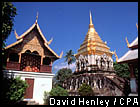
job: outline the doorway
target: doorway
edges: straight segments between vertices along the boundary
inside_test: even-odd
[[[28,85],[28,86],[25,93],[24,98],[28,99],[29,97],[29,99],[33,98],[33,94],[34,84],[34,79],[26,78],[25,79],[25,80]]]

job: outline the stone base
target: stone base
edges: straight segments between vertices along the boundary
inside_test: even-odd
[[[127,96],[138,96],[138,93],[131,93]]]
[[[127,89],[126,86],[129,87],[130,87],[128,83],[128,81],[124,80],[124,79],[117,76],[112,73],[111,74],[107,73],[102,73],[104,72],[99,73],[101,71],[98,71],[98,73],[88,73],[77,74],[73,74],[73,76],[69,78],[64,82],[63,87],[67,89],[69,93],[73,96],[78,96],[78,88],[83,84],[81,83],[86,83],[91,86],[95,94],[95,96],[123,96],[128,95],[128,93],[130,92],[128,87]],[[126,89],[128,90],[125,90]]]

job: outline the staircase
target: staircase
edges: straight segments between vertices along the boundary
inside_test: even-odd
[[[30,100],[31,101],[28,101],[27,105],[38,105],[40,104],[34,101]]]
[[[32,99],[24,99],[24,102],[27,102],[26,105],[39,105],[39,103],[38,103]]]

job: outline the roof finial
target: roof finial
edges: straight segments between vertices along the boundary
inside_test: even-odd
[[[138,24],[136,23],[137,31],[138,29]]]
[[[16,39],[20,39],[20,38],[16,32],[16,30],[14,31],[16,38]]]
[[[118,61],[118,57],[116,53],[116,49],[113,53],[114,54],[116,58],[116,63]]]
[[[48,42],[47,43],[48,45],[51,44],[52,40],[53,42],[53,38],[50,38],[52,39]]]
[[[125,38],[127,45],[128,49],[130,46],[129,41],[128,43],[127,37]]]
[[[92,20],[91,10],[90,12],[90,25],[93,25]]]
[[[37,11],[36,22],[37,23],[38,18],[38,14],[39,14]]]
[[[59,57],[60,58],[62,58],[63,54],[63,51],[62,51]]]

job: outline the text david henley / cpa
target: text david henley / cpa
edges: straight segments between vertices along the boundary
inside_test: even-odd
[[[97,97],[97,100],[86,100],[83,98],[79,98],[78,102],[78,105],[106,105],[106,107],[108,107],[109,100],[103,100],[105,101],[101,100],[100,101]],[[50,105],[75,105],[76,102],[77,103],[75,98],[72,100],[68,99],[68,98],[64,100],[58,100],[57,98],[57,100],[54,98],[50,98]],[[77,105],[77,104],[76,104],[76,105]]]
[[[98,106],[102,105],[106,107],[110,106],[109,105],[109,101],[111,106],[112,104],[115,105],[138,105],[138,98],[125,98],[127,99],[123,98],[117,99],[116,98],[114,99],[108,100],[110,99],[100,99],[98,98],[94,99],[90,100],[92,99],[88,100],[90,99],[80,98],[75,98],[71,99],[67,98],[64,100],[65,99],[60,99],[50,98],[50,105],[98,105],[96,106],[100,105]]]

